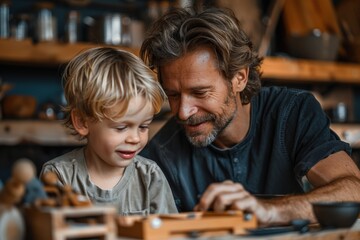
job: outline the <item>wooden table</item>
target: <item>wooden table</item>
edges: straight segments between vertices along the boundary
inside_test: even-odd
[[[185,238],[174,238],[171,240],[192,240],[196,239],[201,240],[256,240],[260,239],[260,240],[264,239],[271,240],[360,240],[360,219],[358,219],[356,223],[351,228],[347,229],[320,230],[319,228],[315,227],[313,228],[311,227],[309,232],[302,234],[296,232],[292,232],[279,234],[275,234],[260,236],[235,236],[231,235],[211,237]],[[131,238],[118,238],[118,240],[134,240]]]
[[[215,238],[221,240],[248,240],[261,239],[284,240],[340,240],[360,240],[360,219],[359,218],[352,228],[348,229],[326,230],[321,230],[317,228],[311,228],[309,232],[304,234],[300,234],[296,232],[277,234],[268,235],[264,236],[251,236],[247,237],[243,236],[242,237],[236,236],[225,236],[221,238]],[[214,238],[206,238],[209,239],[216,239]]]
[[[296,232],[287,233],[270,235],[265,236],[239,237],[231,237],[226,239],[239,239],[243,240],[248,239],[262,239],[285,240],[292,239],[299,240],[355,240],[360,240],[360,219],[358,219],[356,223],[351,227],[353,228],[345,229],[322,230],[318,228],[310,228],[310,231],[308,233],[300,234]]]
[[[298,232],[294,231],[284,233],[263,235],[236,235],[227,233],[235,233],[240,234],[244,233],[243,228],[250,228],[256,226],[256,219],[238,213],[226,215],[207,215],[195,216],[192,218],[180,218],[180,215],[176,218],[169,216],[159,219],[163,221],[161,227],[153,225],[154,221],[158,219],[157,215],[140,222],[140,226],[136,224],[132,225],[124,226],[123,236],[131,236],[135,237],[144,236],[148,239],[157,240],[181,240],[192,240],[196,239],[203,240],[253,240],[257,239],[288,240],[360,240],[360,217],[351,228],[343,229],[322,230],[318,224],[311,224],[308,232],[302,234]],[[135,238],[122,237],[118,237],[118,230],[114,220],[115,212],[115,208],[95,207],[88,208],[77,208],[75,209],[67,207],[59,209],[55,208],[44,208],[40,211],[34,208],[27,208],[23,209],[24,217],[27,227],[27,236],[34,240],[40,239],[57,240],[63,240],[69,237],[74,237],[71,239],[79,239],[84,237],[103,236],[102,239],[111,240],[130,240]],[[187,231],[188,227],[184,222],[191,222],[191,229],[199,229],[200,233],[195,231],[190,238]],[[85,217],[92,221],[80,221]],[[134,229],[136,234],[129,234]],[[240,230],[237,226],[243,226]],[[144,230],[143,234],[137,234]],[[225,222],[229,223],[224,225]]]

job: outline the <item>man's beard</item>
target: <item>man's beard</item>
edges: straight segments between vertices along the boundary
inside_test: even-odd
[[[200,132],[194,133],[191,135],[185,130],[186,136],[190,142],[192,144],[197,147],[205,147],[209,145],[214,142],[217,137],[231,122],[234,118],[236,114],[237,110],[237,106],[235,96],[230,93],[230,96],[228,96],[223,105],[221,114],[216,115],[209,113],[200,117],[197,117],[194,115],[184,121],[177,119],[180,124],[185,125],[195,125],[204,122],[210,122],[213,124],[213,128],[210,133],[206,135]]]

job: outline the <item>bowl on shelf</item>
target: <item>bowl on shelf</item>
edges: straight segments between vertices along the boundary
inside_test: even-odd
[[[292,56],[298,58],[317,60],[326,61],[335,61],[337,57],[340,44],[340,40],[338,36],[334,34],[326,33],[327,32],[322,33],[315,29],[310,33],[306,35],[288,35],[285,39],[288,53]]]
[[[348,228],[352,226],[355,222],[359,216],[360,210],[360,202],[353,202],[347,201],[345,202],[316,202],[312,203],[312,208],[315,216],[322,228]]]

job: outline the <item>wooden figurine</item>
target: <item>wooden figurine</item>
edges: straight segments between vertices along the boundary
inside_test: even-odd
[[[35,183],[34,179],[36,179],[36,172],[35,167],[32,161],[23,157],[22,159],[17,160],[14,164],[12,168],[12,174],[9,180],[5,184],[4,188],[0,192],[0,204],[5,205],[10,207],[15,205],[21,203],[25,195],[28,194],[32,196],[27,198],[27,203],[32,201],[39,196],[46,198],[45,192],[42,190],[42,186]],[[28,184],[32,183],[32,187]],[[36,188],[36,191],[33,189]],[[33,193],[36,192],[37,194]]]
[[[37,206],[65,207],[68,206],[76,207],[91,206],[92,204],[90,200],[83,196],[75,192],[70,185],[64,185],[59,184],[59,180],[55,172],[48,172],[43,175],[41,179],[44,185],[44,189],[47,194],[48,198],[37,202]]]
[[[0,239],[5,240],[22,240],[25,235],[25,226],[23,218],[19,211],[15,206],[21,202],[23,198],[26,193],[26,186],[31,180],[35,178],[35,168],[33,164],[30,160],[26,159],[18,159],[15,163],[12,169],[12,174],[9,180],[5,184],[5,186],[1,189],[0,194]]]

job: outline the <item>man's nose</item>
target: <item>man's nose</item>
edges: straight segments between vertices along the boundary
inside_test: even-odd
[[[181,120],[186,120],[197,112],[197,108],[193,101],[191,97],[182,97],[181,99],[179,108],[178,113],[178,118]]]

